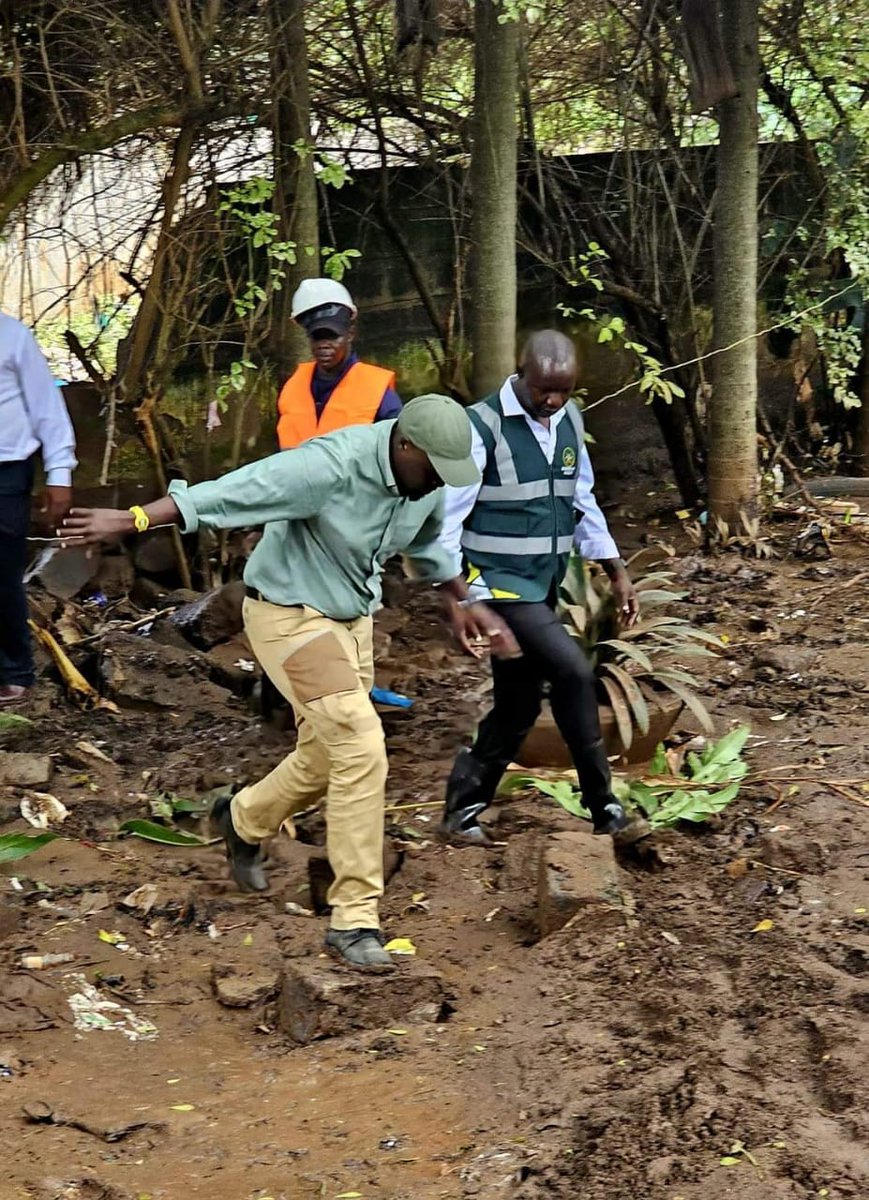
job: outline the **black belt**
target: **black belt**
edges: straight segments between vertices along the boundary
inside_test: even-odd
[[[258,590],[248,585],[245,585],[245,593],[246,597],[259,601],[275,605],[279,607],[285,607],[295,609],[304,607],[301,605],[282,605],[270,600],[266,597]]]

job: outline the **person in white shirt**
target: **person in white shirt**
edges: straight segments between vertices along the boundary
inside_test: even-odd
[[[36,459],[41,450],[46,482],[41,511],[46,523],[54,529],[69,510],[72,497],[72,474],[76,466],[74,431],[63,398],[32,332],[15,318],[0,312],[0,706],[21,700],[35,679],[27,620],[28,614],[23,578],[27,560],[27,538]]]
[[[637,596],[593,492],[594,478],[578,407],[569,401],[578,381],[574,344],[559,331],[545,330],[531,336],[523,349],[518,374],[508,377],[499,391],[468,409],[474,429],[472,453],[482,476],[480,484],[460,489],[447,488],[441,544],[453,555],[457,569],[464,568],[471,599],[488,603],[509,626],[523,655],[493,663],[493,708],[480,725],[474,745],[459,754],[447,785],[446,805],[438,833],[454,842],[487,844],[489,840],[477,818],[493,798],[501,776],[540,713],[544,685],[548,685],[553,716],[575,762],[584,803],[592,815],[595,833],[632,838],[633,827],[611,790],[611,776],[599,722],[595,681],[590,663],[555,613],[558,593],[573,547],[584,557],[599,561],[609,576],[624,625],[633,625],[639,613]]]

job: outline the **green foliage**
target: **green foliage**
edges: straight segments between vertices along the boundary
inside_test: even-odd
[[[0,863],[17,861],[30,855],[43,846],[55,840],[59,836],[50,832],[44,832],[35,835],[21,834],[16,833],[0,835]]]
[[[613,792],[624,805],[641,813],[648,821],[653,830],[671,827],[682,821],[699,824],[723,811],[736,797],[748,768],[741,756],[750,731],[747,725],[732,731],[717,742],[708,744],[700,755],[689,753],[677,774],[671,774],[663,745],[659,745],[650,766],[649,774],[643,778],[614,777]],[[589,820],[590,814],[582,804],[581,795],[567,779],[552,781],[532,776],[510,777],[505,792],[529,787],[549,796],[572,815]]]
[[[119,826],[119,832],[124,833],[146,840],[168,845],[193,847],[204,846],[209,843],[197,836],[141,819],[131,819]]]
[[[687,620],[661,612],[686,594],[672,588],[673,572],[657,570],[632,572],[641,607],[641,620],[631,629],[622,629],[610,582],[603,572],[593,570],[576,555],[571,560],[562,589],[561,613],[570,633],[580,641],[591,662],[600,685],[613,710],[624,746],[630,748],[635,727],[645,734],[649,727],[649,705],[658,703],[662,694],[668,692],[679,699],[708,731],[711,727],[711,717],[695,692],[699,680],[686,668],[685,660],[711,656],[722,647],[719,637],[692,626]]]

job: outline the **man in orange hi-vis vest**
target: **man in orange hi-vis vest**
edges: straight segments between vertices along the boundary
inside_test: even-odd
[[[282,388],[278,402],[278,444],[282,450],[296,447],[308,439],[352,425],[365,424],[397,417],[403,405],[394,388],[395,375],[387,369],[360,361],[353,348],[357,310],[347,289],[333,279],[317,278],[303,281],[293,296],[292,317],[304,328],[310,339],[312,360],[301,364]]]

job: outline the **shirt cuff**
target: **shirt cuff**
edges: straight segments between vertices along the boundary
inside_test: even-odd
[[[46,472],[46,486],[66,487],[70,487],[72,483],[72,470],[69,468],[52,468]]]
[[[169,483],[168,494],[175,503],[182,519],[181,533],[195,533],[199,527],[199,518],[194,504],[188,494],[188,484],[181,480],[176,480]]]
[[[601,536],[582,540],[576,539],[576,549],[583,558],[599,562],[620,557],[620,552],[615,542],[611,537]]]

